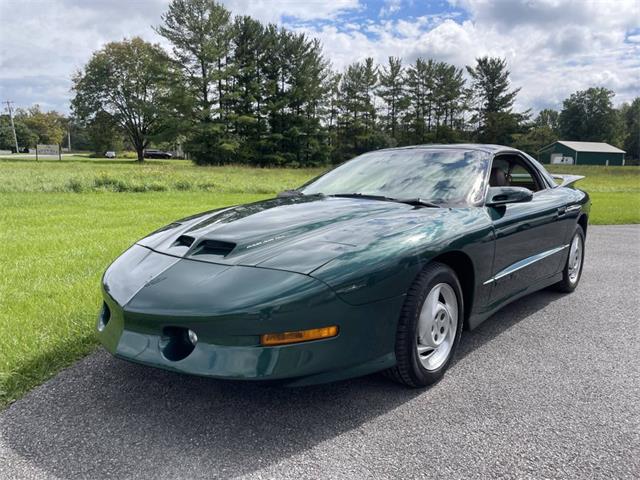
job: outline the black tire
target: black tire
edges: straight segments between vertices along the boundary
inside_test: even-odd
[[[396,365],[384,372],[385,376],[393,380],[413,388],[424,387],[435,383],[441,379],[451,362],[460,339],[463,325],[464,311],[463,298],[460,284],[454,271],[449,267],[440,263],[431,263],[423,269],[409,289],[400,316],[397,329],[395,347]],[[433,370],[427,370],[418,357],[417,347],[418,329],[418,322],[423,305],[430,291],[437,285],[442,283],[448,284],[455,294],[458,308],[457,327],[448,356],[441,366]]]
[[[563,276],[562,280],[551,287],[555,290],[564,293],[570,293],[574,291],[578,285],[581,277],[584,263],[585,239],[584,231],[580,225],[576,225],[574,233],[571,238],[567,254],[567,258],[562,272]],[[571,247],[577,236],[581,245],[581,252],[580,263],[578,273],[574,280],[571,279],[570,271],[572,258],[571,257]]]

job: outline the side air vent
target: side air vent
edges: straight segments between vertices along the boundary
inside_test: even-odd
[[[175,247],[190,247],[193,243],[195,239],[192,237],[186,235],[182,235],[174,242],[172,246]]]
[[[233,243],[215,240],[202,240],[198,245],[194,251],[192,255],[202,255],[227,256],[235,248],[236,244]]]

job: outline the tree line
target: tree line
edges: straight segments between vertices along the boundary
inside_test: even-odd
[[[309,166],[337,163],[372,149],[424,143],[448,143],[469,141],[512,145],[534,155],[540,148],[558,139],[604,141],[625,149],[629,158],[639,158],[640,98],[615,110],[612,91],[599,87],[576,92],[564,101],[562,111],[543,110],[534,118],[529,111],[518,112],[513,108],[520,89],[512,88],[505,59],[483,57],[464,69],[445,62],[419,58],[407,65],[401,58],[390,57],[384,65],[377,65],[371,57],[353,63],[340,72],[333,70],[318,40],[271,24],[265,25],[247,16],[232,16],[226,8],[212,0],[172,0],[155,31],[171,44],[170,52],[138,38],[109,43],[93,54],[86,66],[74,76],[71,127],[97,151],[112,149],[124,144],[137,151],[140,161],[147,146],[180,145],[197,164],[241,163],[265,166]],[[0,140],[4,146],[4,120],[0,117]]]

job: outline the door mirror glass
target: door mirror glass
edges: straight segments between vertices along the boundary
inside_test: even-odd
[[[533,197],[533,192],[527,188],[521,187],[489,187],[487,195],[485,205],[494,207],[504,205],[511,203],[518,203],[531,201]]]

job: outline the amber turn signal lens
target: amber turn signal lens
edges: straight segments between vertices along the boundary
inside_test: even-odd
[[[267,346],[281,345],[286,344],[309,341],[326,338],[335,337],[338,333],[338,326],[330,326],[321,328],[307,330],[278,333],[272,333],[261,335],[261,344]]]

